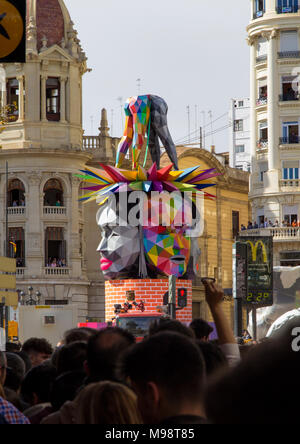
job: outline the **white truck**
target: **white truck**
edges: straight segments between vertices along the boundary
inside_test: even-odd
[[[72,305],[52,306],[19,306],[19,339],[22,344],[28,339],[34,337],[47,339],[52,345],[54,347],[62,340],[64,332],[67,330],[77,327],[78,317],[78,309],[77,305],[71,304]]]

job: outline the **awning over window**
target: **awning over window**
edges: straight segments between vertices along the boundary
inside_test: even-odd
[[[46,241],[63,241],[64,239],[64,232],[63,228],[59,227],[48,227],[46,230]]]

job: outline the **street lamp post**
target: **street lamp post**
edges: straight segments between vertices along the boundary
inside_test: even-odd
[[[20,292],[20,303],[22,306],[27,305],[31,305],[31,306],[35,305],[39,305],[41,300],[41,296],[42,296],[40,291],[36,291],[35,294],[35,299],[33,296],[33,292],[34,290],[32,286],[28,287],[28,294],[27,294],[23,291]]]

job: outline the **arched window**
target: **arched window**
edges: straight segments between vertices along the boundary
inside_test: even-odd
[[[55,179],[51,179],[45,184],[44,189],[44,206],[48,206],[52,207],[56,206],[59,207],[64,206],[64,203],[63,188],[59,180]]]
[[[8,207],[18,207],[25,206],[25,188],[22,182],[18,179],[14,179],[14,180],[9,181],[8,188]]]

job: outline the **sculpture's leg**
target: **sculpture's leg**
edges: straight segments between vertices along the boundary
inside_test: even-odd
[[[149,149],[153,163],[157,163],[156,164],[158,170],[160,167],[160,156],[161,158],[160,149],[160,144],[159,139],[156,133],[155,129],[151,123],[149,139]]]
[[[133,165],[133,169],[138,169],[138,161],[142,148],[146,141],[146,135],[148,131],[148,128],[150,116],[150,102],[148,96],[141,96],[134,98],[136,100],[132,100],[129,106],[131,113],[133,117],[134,133],[133,148],[133,157],[132,161]]]
[[[162,143],[165,148],[168,155],[176,170],[178,170],[178,160],[175,145],[173,141],[167,125],[162,126],[159,124],[158,126],[154,121],[153,123],[156,133],[156,134],[160,139]]]
[[[151,124],[153,129],[155,133],[160,139],[165,148],[168,155],[173,164],[175,169],[178,170],[178,161],[177,157],[176,148],[171,136],[170,132],[168,128],[167,117],[168,107],[165,101],[161,97],[151,95]]]
[[[132,146],[133,140],[133,117],[131,114],[130,107],[129,109],[130,101],[132,99],[128,99],[125,106],[125,115],[126,113],[125,127],[124,134],[118,146],[117,152],[116,163],[116,167],[121,168],[124,159],[127,153],[129,148]]]

